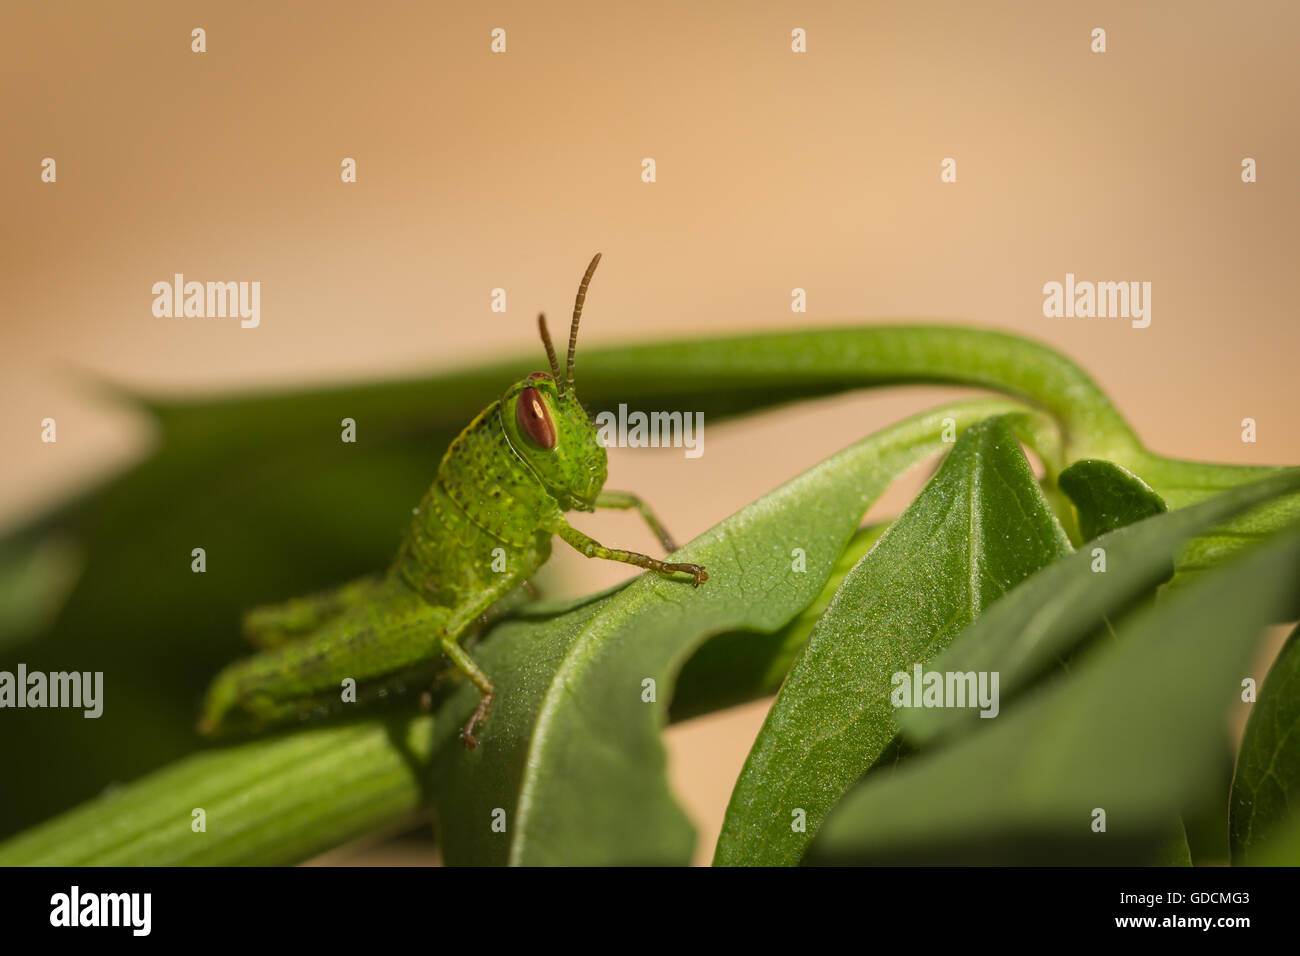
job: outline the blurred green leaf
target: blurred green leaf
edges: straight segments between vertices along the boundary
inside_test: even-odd
[[[0,647],[13,646],[38,634],[52,623],[75,584],[82,562],[80,550],[71,534],[55,532],[29,540],[15,539],[0,542]]]
[[[1262,629],[1288,605],[1300,563],[1300,526],[1293,526],[1269,542],[1209,574],[1198,585],[1127,617],[1115,641],[1098,645],[1070,675],[1055,678],[1015,709],[934,754],[923,753],[884,778],[867,778],[843,799],[825,823],[807,858],[813,863],[1140,863],[1150,860],[1168,838],[1168,821],[1201,793],[1214,771],[1222,724]],[[1106,832],[1093,832],[1094,810],[1105,810]]]
[[[1252,862],[1259,846],[1268,846],[1271,839],[1284,831],[1288,818],[1300,812],[1300,627],[1291,633],[1267,674],[1250,713],[1243,738],[1232,788],[1230,830],[1233,862],[1238,865]]]
[[[1228,819],[1224,809],[1230,806],[1230,793],[1235,765],[1238,741],[1226,726],[1219,729],[1213,755],[1208,757],[1205,784],[1198,794],[1191,797],[1181,814],[1185,838],[1193,866],[1227,866],[1230,862],[1229,833]]]
[[[796,864],[834,801],[883,754],[897,733],[891,675],[929,660],[987,606],[1029,574],[1069,551],[1069,542],[1046,503],[1005,417],[974,425],[962,435],[931,482],[846,579],[807,642],[767,718],[735,787],[714,860],[721,865]],[[805,829],[792,827],[792,811],[803,809]]]

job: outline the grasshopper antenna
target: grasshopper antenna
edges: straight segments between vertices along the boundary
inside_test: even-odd
[[[540,335],[543,342],[558,390],[562,395],[564,388],[564,384],[561,379],[556,353],[547,326],[544,313],[539,313],[538,324]]]
[[[579,322],[588,287],[594,272],[601,258],[601,253],[597,253],[593,258],[587,268],[581,283],[576,297],[569,342],[564,379],[564,383],[569,387],[574,387],[574,362]]]

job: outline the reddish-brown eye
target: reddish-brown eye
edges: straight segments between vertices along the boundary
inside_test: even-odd
[[[527,387],[520,392],[517,404],[517,420],[520,428],[534,444],[545,450],[555,449],[557,436],[554,423],[539,391],[531,387]]]

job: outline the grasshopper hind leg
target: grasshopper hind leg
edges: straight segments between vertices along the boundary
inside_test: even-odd
[[[201,733],[211,736],[252,732],[321,714],[348,709],[340,692],[344,681],[353,680],[356,704],[427,685],[441,669],[437,665],[441,651],[480,693],[477,706],[461,737],[470,750],[478,746],[476,732],[490,712],[495,698],[494,686],[460,642],[471,635],[485,613],[493,620],[524,597],[522,590],[512,596],[516,582],[504,577],[451,608],[431,604],[395,577],[357,582],[334,591],[258,611],[266,622],[258,632],[261,639],[277,642],[252,657],[232,663],[219,674],[209,689],[200,724]]]
[[[348,610],[379,594],[383,584],[382,576],[372,575],[348,583],[333,589],[278,603],[253,608],[244,615],[242,622],[242,633],[247,641],[261,650],[270,650],[307,637]]]

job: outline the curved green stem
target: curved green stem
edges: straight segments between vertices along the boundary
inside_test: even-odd
[[[1118,461],[1133,460],[1141,447],[1132,430],[1099,387],[1079,366],[1047,346],[1002,332],[953,326],[900,325],[811,329],[805,331],[751,334],[594,350],[587,361],[585,379],[578,384],[585,399],[628,381],[650,381],[659,393],[698,391],[704,381],[710,390],[768,392],[768,404],[791,393],[820,393],[882,384],[929,383],[971,385],[1022,398],[1048,412],[1062,427],[1067,458],[1100,457]]]
[[[1044,344],[1002,332],[971,327],[932,325],[871,325],[723,336],[596,349],[590,351],[579,388],[585,402],[599,404],[610,396],[627,396],[629,381],[645,401],[677,397],[702,403],[717,415],[726,416],[800,398],[880,385],[912,383],[955,384],[982,388],[1024,399],[1049,414],[1060,428],[1061,466],[1083,458],[1101,458],[1117,463],[1143,478],[1174,508],[1279,470],[1275,467],[1226,465],[1174,459],[1149,451],[1095,381],[1077,364]],[[1280,502],[1278,507],[1298,510],[1296,505]]]

